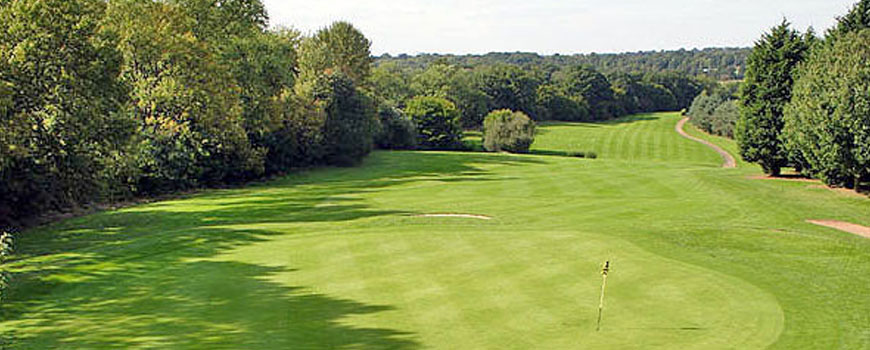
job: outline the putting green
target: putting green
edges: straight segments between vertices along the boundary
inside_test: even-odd
[[[375,152],[361,168],[317,170],[242,189],[211,191],[195,196],[79,218],[32,231],[23,237],[15,287],[3,307],[0,329],[22,349],[67,348],[290,349],[623,348],[663,349],[860,348],[869,345],[870,240],[804,223],[807,216],[869,224],[870,201],[796,183],[749,180],[752,168],[721,169],[717,153],[676,134],[677,113],[637,116],[606,124],[545,124],[534,148],[544,155],[570,151],[597,152],[600,159],[592,160],[555,156],[425,152]],[[602,331],[595,332],[602,261],[612,260]],[[420,217],[446,213],[490,216],[491,221],[464,217]],[[729,141],[713,140],[732,150]]]

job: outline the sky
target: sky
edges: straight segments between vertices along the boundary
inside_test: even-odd
[[[492,52],[534,52],[542,54],[608,53],[717,47],[749,47],[767,30],[785,18],[802,31],[811,25],[820,33],[834,24],[836,17],[845,14],[857,0],[376,0],[264,0],[270,15],[271,25],[289,27],[309,33],[338,20],[350,21],[373,41],[372,54],[379,55],[385,53],[396,55],[404,53],[481,54]]]

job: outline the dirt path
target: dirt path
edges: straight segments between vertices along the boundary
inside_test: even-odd
[[[870,227],[866,227],[861,225],[854,224],[846,222],[829,220],[807,220],[808,223],[811,223],[816,225],[823,226],[858,235],[866,238],[870,238]]]
[[[736,168],[737,164],[735,158],[729,153],[723,149],[712,143],[692,136],[685,132],[684,128],[685,124],[689,121],[688,117],[681,120],[676,126],[676,131],[682,136],[686,138],[703,144],[711,148],[721,155],[724,162],[722,166],[724,168]]]

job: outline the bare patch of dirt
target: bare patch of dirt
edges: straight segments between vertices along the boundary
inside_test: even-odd
[[[470,219],[487,220],[491,220],[492,218],[488,216],[483,215],[469,214],[459,214],[441,213],[436,214],[428,214],[416,215],[413,217],[418,217],[441,218],[465,218]]]
[[[830,220],[807,220],[808,223],[835,229],[845,232],[850,233],[867,238],[870,238],[870,227],[840,221]]]
[[[809,186],[809,188],[816,189],[825,189],[846,195],[856,197],[865,198],[868,196],[864,193],[860,193],[850,189],[844,188],[839,188],[831,187],[824,185],[815,185]]]
[[[720,154],[724,161],[722,167],[725,168],[736,168],[737,166],[736,159],[729,153],[723,149],[716,145],[712,143],[702,139],[694,137],[685,132],[684,128],[685,124],[689,121],[688,117],[681,120],[676,126],[676,130],[679,134],[685,138],[701,143],[711,148],[715,151]]]

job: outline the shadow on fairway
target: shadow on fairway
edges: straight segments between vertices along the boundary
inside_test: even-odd
[[[288,233],[259,229],[237,229],[226,226],[267,223],[340,222],[387,215],[414,214],[373,208],[355,194],[379,191],[401,184],[428,181],[451,182],[493,180],[481,165],[512,165],[541,162],[533,159],[498,155],[404,152],[383,152],[373,155],[361,169],[333,169],[312,171],[244,189],[212,191],[183,200],[158,203],[71,220],[22,234],[15,268],[15,282],[0,312],[1,326],[12,331],[17,349],[78,348],[283,349],[305,349],[328,348],[407,349],[417,347],[412,333],[391,329],[356,328],[343,322],[346,317],[389,311],[391,306],[366,304],[313,292],[302,286],[287,286],[271,281],[276,274],[293,274],[292,267],[265,266],[213,259],[221,252]]]

